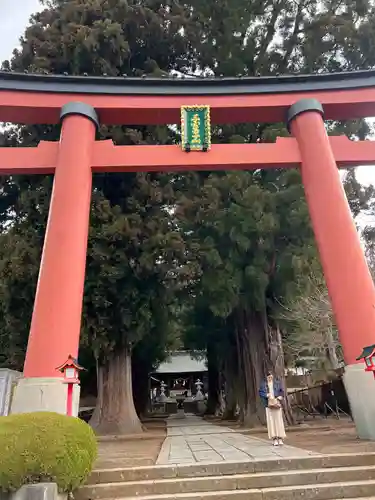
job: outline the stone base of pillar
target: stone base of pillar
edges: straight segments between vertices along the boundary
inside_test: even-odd
[[[61,378],[21,378],[18,382],[13,397],[11,407],[11,413],[14,414],[45,411],[62,414],[66,414],[67,408],[67,384],[63,383]],[[73,416],[78,416],[80,393],[80,386],[76,383],[73,388]]]
[[[375,440],[375,427],[374,423],[375,419],[375,382],[373,374],[369,372],[365,372],[363,363],[346,366],[343,379],[351,408],[352,414],[357,431],[358,437],[362,439]]]

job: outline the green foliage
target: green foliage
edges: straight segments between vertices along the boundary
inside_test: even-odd
[[[168,279],[168,273],[173,267],[173,262],[179,254],[183,257],[184,244],[179,234],[171,229],[168,214],[161,205],[163,204],[161,189],[156,183],[150,183],[139,176],[137,184],[133,186],[133,192],[124,201],[122,206],[112,206],[104,196],[94,195],[88,255],[88,264],[85,288],[83,336],[82,341],[90,344],[97,356],[107,356],[115,346],[133,346],[151,331],[163,341],[168,331],[168,311],[173,303],[173,279]]]
[[[48,210],[48,188],[50,184],[50,179],[46,179],[39,189],[34,191],[17,182],[17,188],[20,187],[20,195],[8,220],[8,224],[0,234],[0,366],[17,369],[22,368],[29,328],[41,253],[41,247],[43,243],[47,208]]]
[[[290,292],[294,282],[308,270],[316,255],[306,204],[300,199],[303,195],[299,174],[293,170],[271,176],[260,172],[231,172],[222,176],[210,175],[197,187],[194,197],[183,199],[179,206],[178,213],[181,219],[181,223],[191,237],[193,245],[200,246],[201,279],[197,285],[199,290],[199,302],[205,302],[214,315],[226,318],[237,308],[249,308],[254,311],[263,312],[276,297],[279,301]]]
[[[61,492],[69,492],[74,490],[86,480],[92,469],[97,456],[97,443],[92,429],[84,422],[77,418],[46,412],[15,415],[0,418],[0,492],[15,491],[25,483],[56,482]]]

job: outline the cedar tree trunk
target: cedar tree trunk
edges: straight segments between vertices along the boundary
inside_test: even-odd
[[[94,430],[101,435],[136,434],[142,432],[142,426],[134,407],[132,385],[131,351],[127,349],[123,349],[110,355],[106,363],[98,367],[98,394],[96,407],[90,423]]]
[[[218,361],[215,348],[213,344],[209,342],[207,346],[207,356],[208,378],[208,399],[206,413],[208,415],[215,415],[216,411],[219,406],[219,393],[220,389],[219,384],[219,378]]]
[[[284,393],[283,407],[285,418],[288,424],[292,425],[295,423],[288,396],[285,374],[285,361],[282,340],[281,331],[277,322],[274,327],[269,329],[269,344],[270,360],[274,374],[277,378],[281,381]]]
[[[252,427],[265,422],[265,413],[259,397],[259,388],[264,375],[267,362],[267,343],[264,319],[261,313],[247,311],[242,309],[237,312],[236,319],[236,334],[239,365],[239,379],[242,385],[242,394],[240,398],[240,418],[244,426],[248,427]]]
[[[225,381],[225,408],[224,413],[222,417],[223,420],[235,420],[236,409],[237,407],[237,392],[236,387],[238,383],[238,378],[235,372],[234,373],[234,368],[227,358],[224,365]],[[230,355],[228,353],[228,358]]]

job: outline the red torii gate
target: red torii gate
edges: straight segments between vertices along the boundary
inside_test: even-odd
[[[145,79],[78,77],[0,73],[0,121],[27,124],[62,124],[60,143],[42,142],[35,148],[0,148],[0,175],[55,173],[53,190],[23,376],[14,396],[12,412],[48,409],[64,413],[66,405],[66,390],[55,369],[69,354],[77,358],[78,353],[93,172],[242,169],[300,167],[311,218],[346,361],[345,383],[360,436],[374,438],[375,399],[367,393],[374,390],[373,380],[355,360],[364,346],[375,344],[375,289],[349,208],[337,168],[375,163],[375,143],[368,141],[353,142],[344,137],[327,137],[323,117],[336,120],[375,116],[375,71],[349,73],[268,78],[174,79]],[[210,105],[212,123],[261,122],[287,122],[293,138],[280,138],[273,144],[214,144],[209,152],[184,153],[179,146],[114,146],[112,141],[94,141],[98,124],[171,124],[179,122],[181,105]]]

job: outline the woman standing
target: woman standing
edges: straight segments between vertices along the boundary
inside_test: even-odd
[[[277,380],[274,380],[273,376],[270,372],[259,390],[260,397],[266,409],[266,415],[268,434],[269,439],[273,440],[273,445],[276,446],[283,445],[283,441],[286,436],[281,402],[283,398],[283,391],[281,383]]]

